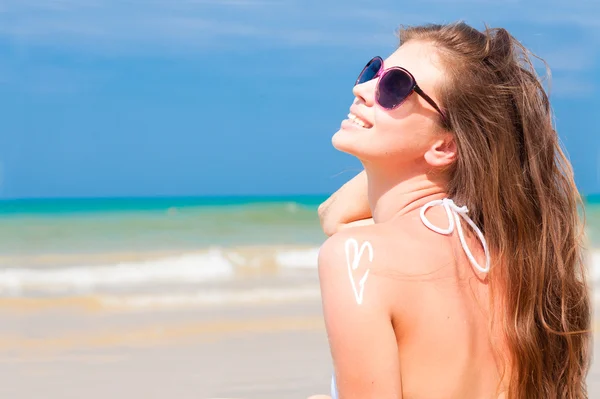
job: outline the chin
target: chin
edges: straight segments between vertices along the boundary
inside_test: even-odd
[[[356,135],[356,133],[352,132],[348,132],[343,129],[341,129],[333,135],[331,142],[334,148],[341,152],[343,152],[361,159],[365,155],[363,145],[368,143],[362,142]]]
[[[333,136],[331,140],[333,147],[339,151],[353,154],[352,148],[355,146],[356,138],[351,136],[349,132],[344,131],[344,129],[340,129],[340,130],[336,132]]]

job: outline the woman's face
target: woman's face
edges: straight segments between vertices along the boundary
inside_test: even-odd
[[[332,137],[332,144],[337,149],[355,156],[364,162],[390,162],[395,164],[422,163],[425,154],[440,137],[441,128],[439,122],[440,114],[420,96],[413,92],[400,106],[393,110],[385,110],[375,103],[376,86],[379,78],[354,86],[355,99],[350,109],[350,113],[360,118],[365,123],[363,127],[349,119],[343,121],[340,130]],[[415,41],[411,41],[402,45],[384,61],[384,69],[399,65],[412,73],[421,89],[427,94],[441,107],[436,89],[443,82],[443,74],[439,67],[436,50],[432,44]]]

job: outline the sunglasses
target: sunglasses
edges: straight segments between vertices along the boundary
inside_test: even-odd
[[[400,106],[414,91],[432,106],[441,116],[444,124],[447,122],[444,114],[432,98],[427,95],[418,85],[414,77],[410,72],[403,68],[394,66],[384,70],[384,62],[381,57],[377,56],[368,62],[356,80],[355,85],[362,84],[378,77],[380,77],[376,87],[375,100],[383,108],[387,110],[392,110]]]

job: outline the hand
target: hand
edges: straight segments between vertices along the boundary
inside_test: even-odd
[[[331,236],[342,229],[353,226],[357,224],[367,224],[372,223],[370,206],[369,206],[367,190],[368,183],[366,173],[363,171],[346,183],[319,206],[318,211],[322,229],[327,236]]]

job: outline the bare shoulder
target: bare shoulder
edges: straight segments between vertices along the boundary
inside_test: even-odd
[[[320,248],[318,261],[320,269],[327,266],[327,270],[319,270],[326,273],[334,268],[343,270],[347,269],[348,265],[355,266],[354,269],[360,264],[368,264],[372,266],[380,264],[380,259],[375,256],[376,247],[381,247],[384,240],[381,229],[376,225],[369,225],[365,226],[358,226],[343,230],[329,237]]]
[[[406,219],[395,223],[376,224],[354,227],[337,233],[330,237],[322,246],[319,253],[319,265],[334,264],[341,268],[348,266],[345,260],[357,261],[351,256],[356,254],[360,263],[368,261],[371,265],[371,269],[382,275],[398,276],[405,275],[417,275],[431,272],[432,265],[437,264],[440,257],[448,254],[448,248],[444,246],[445,240],[443,236],[428,231],[419,220]],[[325,272],[330,271],[329,266]]]
[[[366,226],[358,226],[342,230],[331,236],[327,239],[321,247],[319,253],[319,264],[328,263],[339,263],[336,261],[345,259],[348,248],[357,244],[368,249],[370,254],[373,254],[373,242],[376,241],[379,234],[379,230],[376,225],[370,225]]]
[[[333,358],[338,389],[341,397],[399,397],[400,386],[397,342],[392,317],[389,284],[375,272],[384,265],[384,258],[379,255],[382,237],[377,226],[360,226],[341,231],[333,235],[323,244],[319,253],[319,273],[325,322]]]
[[[400,304],[414,303],[422,294],[422,282],[427,281],[438,281],[453,274],[451,265],[453,261],[452,251],[445,237],[429,231],[417,220],[408,219],[391,224],[379,224],[356,227],[341,231],[330,237],[322,246],[319,253],[319,276],[323,293],[329,290],[356,303],[379,307],[397,315],[402,311]]]
[[[370,264],[376,259],[374,255],[375,246],[380,247],[383,241],[382,230],[379,225],[366,225],[364,226],[358,226],[342,230],[327,239],[319,251],[319,265],[325,264],[335,264],[343,266],[350,253],[356,248],[362,254],[366,252]],[[345,262],[338,262],[341,260]]]
[[[384,226],[374,225],[356,227],[338,232],[329,238],[320,248],[318,260],[320,281],[324,297],[331,291],[340,298],[344,298],[357,305],[363,305],[367,307],[376,307],[383,311],[388,307],[386,303],[391,299],[389,291],[397,292],[397,285],[388,277],[393,276],[403,261],[392,255],[397,249],[392,248],[388,230]]]

